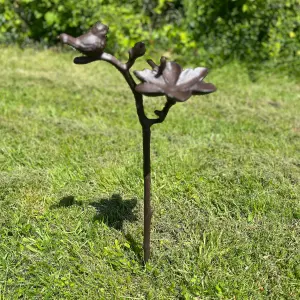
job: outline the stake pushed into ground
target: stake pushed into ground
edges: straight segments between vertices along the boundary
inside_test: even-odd
[[[147,61],[151,68],[140,71],[134,71],[135,76],[142,82],[137,84],[129,71],[138,57],[144,56],[146,50],[144,42],[137,42],[129,51],[129,60],[124,64],[111,54],[104,52],[106,44],[106,36],[109,27],[99,22],[97,22],[88,32],[76,38],[64,33],[58,37],[62,42],[71,46],[85,55],[74,59],[74,64],[85,64],[100,60],[105,61],[113,65],[123,76],[132,91],[135,100],[137,113],[142,128],[143,140],[143,165],[144,187],[144,240],[143,244],[144,252],[144,261],[146,264],[150,257],[150,238],[152,213],[151,204],[151,165],[150,154],[151,132],[151,126],[155,124],[162,123],[165,119],[171,107],[178,102],[183,102],[189,99],[193,95],[202,95],[211,93],[217,90],[213,84],[202,81],[208,73],[208,68],[199,67],[192,69],[187,69],[183,70],[180,65],[172,61],[167,61],[166,57],[161,57],[159,66],[149,59]],[[165,107],[161,110],[154,110],[158,118],[151,119],[146,116],[144,108],[143,95],[150,96],[165,96],[166,100]]]

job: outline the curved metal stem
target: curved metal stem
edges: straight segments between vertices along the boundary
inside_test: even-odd
[[[150,153],[151,133],[151,125],[160,123],[164,121],[170,109],[175,103],[172,99],[168,99],[164,107],[161,111],[155,111],[155,114],[159,117],[156,119],[149,119],[145,113],[143,99],[143,95],[135,91],[136,83],[129,71],[135,61],[135,58],[130,57],[126,64],[121,63],[118,59],[109,53],[103,52],[98,58],[85,57],[87,56],[74,58],[74,63],[79,64],[86,64],[94,61],[101,60],[108,62],[116,68],[123,76],[130,88],[134,96],[138,118],[142,127],[143,139],[143,166],[144,188],[144,239],[143,243],[144,253],[144,263],[147,263],[150,257],[150,244],[151,222],[152,217],[151,198],[151,157]],[[153,62],[148,60],[149,65],[157,66]]]
[[[171,107],[177,103],[171,99],[167,99],[167,103],[166,101],[164,108],[160,111],[159,110],[155,110],[155,114],[159,117],[158,119],[154,119],[152,120],[152,124],[155,124],[162,123],[165,119]]]

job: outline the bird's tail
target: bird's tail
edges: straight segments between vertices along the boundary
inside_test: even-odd
[[[77,38],[75,38],[67,34],[63,33],[64,34],[60,34],[58,37],[61,41],[62,42],[65,44],[67,44],[75,48],[76,48],[80,47],[80,43]]]

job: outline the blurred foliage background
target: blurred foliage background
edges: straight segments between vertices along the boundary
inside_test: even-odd
[[[295,70],[299,70],[300,50],[300,0],[167,0],[138,0],[130,1],[114,0],[37,0],[0,0],[0,43],[16,42],[23,46],[36,41],[44,45],[57,45],[57,34],[64,32],[76,36],[81,34],[98,20],[110,26],[108,49],[114,53],[126,53],[129,47],[138,41],[142,40],[146,42],[149,50],[191,63],[203,63],[207,66],[219,66],[233,59],[241,60],[251,66],[263,66],[262,62]]]

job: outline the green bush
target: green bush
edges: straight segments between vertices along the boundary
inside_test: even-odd
[[[197,54],[204,55],[212,60],[218,60],[222,61],[233,57],[248,61],[258,60],[261,61],[272,59],[285,58],[290,58],[300,55],[300,17],[299,13],[300,9],[300,0],[255,0],[230,0],[226,1],[222,0],[193,0],[195,1],[184,0],[184,10],[186,18],[186,29],[189,33],[190,39],[199,41],[200,49],[198,49]]]
[[[53,45],[56,41],[58,34],[65,32],[75,36],[79,35],[98,20],[110,25],[111,30],[110,39],[110,44],[115,50],[119,46],[117,41],[124,46],[128,46],[129,42],[129,36],[133,39],[139,39],[147,37],[147,31],[144,27],[148,24],[148,19],[146,15],[142,13],[134,13],[135,7],[131,4],[121,5],[121,1],[117,1],[85,0],[78,1],[74,0],[68,0],[64,1],[56,0],[42,0],[38,1],[30,0],[21,0],[17,1],[3,0],[0,9],[0,26],[1,32],[0,39],[2,42],[7,41],[14,41],[23,42],[28,39]]]
[[[108,45],[109,51],[122,53],[135,42],[142,40],[146,41],[150,50],[163,49],[173,57],[183,57],[187,61],[204,62],[208,65],[219,65],[233,58],[249,62],[276,61],[291,61],[300,56],[300,0],[192,0],[149,0],[127,1],[125,5],[122,0],[67,0],[63,1],[57,0],[0,0],[0,41],[5,42],[17,41],[22,43],[28,40],[42,42],[50,46],[57,42],[56,38],[59,33],[66,32],[74,36],[79,35],[87,29],[98,20],[110,26]]]

